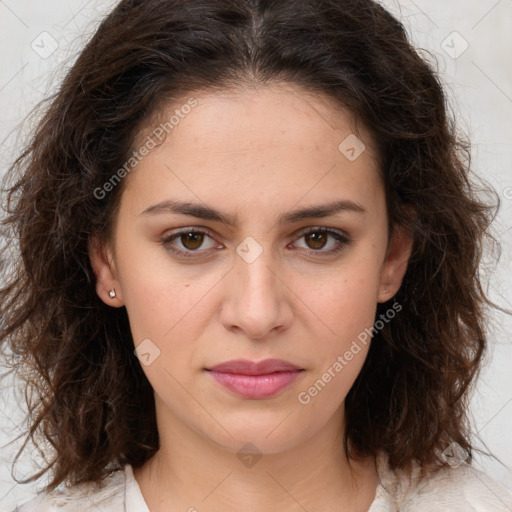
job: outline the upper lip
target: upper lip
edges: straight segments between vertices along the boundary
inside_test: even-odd
[[[277,359],[268,359],[257,362],[241,359],[224,362],[207,369],[207,370],[225,373],[232,373],[250,375],[262,375],[282,371],[294,371],[301,370],[301,368],[293,364],[283,360]]]

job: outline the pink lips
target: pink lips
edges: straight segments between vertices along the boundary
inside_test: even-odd
[[[246,398],[256,399],[265,398],[274,395],[289,385],[299,376],[303,369],[285,361],[276,359],[268,359],[263,361],[257,362],[246,360],[235,360],[226,362],[207,369],[210,375],[219,383],[231,391]]]

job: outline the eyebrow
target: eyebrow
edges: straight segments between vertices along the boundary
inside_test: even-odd
[[[232,227],[238,225],[238,216],[229,214],[199,203],[185,202],[173,200],[166,200],[147,208],[139,215],[144,216],[149,216],[172,213],[187,215],[206,220],[222,223]],[[322,218],[331,216],[341,212],[352,212],[362,214],[367,214],[366,210],[360,205],[350,200],[339,200],[329,203],[309,206],[281,214],[277,220],[277,224],[290,224],[301,220],[313,218]]]

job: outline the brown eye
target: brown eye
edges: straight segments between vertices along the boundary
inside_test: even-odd
[[[190,228],[181,230],[161,239],[160,242],[168,251],[179,256],[190,257],[198,257],[205,256],[209,250],[211,255],[211,249],[217,248],[218,249],[223,247],[216,244],[212,236],[202,230]]]
[[[329,255],[337,253],[350,244],[351,240],[348,236],[337,230],[324,227],[315,227],[303,232],[298,241],[299,243],[298,248],[303,249],[316,256]]]
[[[204,239],[204,234],[196,232],[190,232],[188,233],[184,233],[180,235],[180,239],[182,244],[186,249],[190,250],[194,250],[200,248],[203,243]]]
[[[312,232],[305,235],[304,237],[307,244],[311,249],[322,249],[326,244],[328,239],[328,235],[324,232]]]

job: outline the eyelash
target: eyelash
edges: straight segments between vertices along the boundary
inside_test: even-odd
[[[300,233],[298,240],[308,235],[313,233],[330,235],[337,240],[338,244],[334,248],[327,250],[301,249],[315,255],[319,254],[324,255],[333,255],[342,251],[346,246],[350,244],[352,240],[344,234],[329,228],[321,227],[312,227]],[[190,250],[184,251],[171,245],[173,241],[183,235],[188,234],[201,234],[206,235],[211,238],[214,238],[206,231],[200,230],[196,228],[183,228],[160,240],[160,244],[164,246],[168,251],[173,253],[178,256],[189,257],[196,257],[195,253],[204,252],[198,249],[196,250]]]

